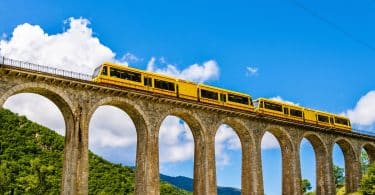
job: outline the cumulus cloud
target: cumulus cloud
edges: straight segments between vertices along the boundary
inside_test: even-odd
[[[147,70],[150,71],[158,72],[159,73],[168,75],[187,80],[193,81],[195,82],[202,83],[209,80],[216,79],[219,77],[219,68],[217,62],[213,60],[209,60],[205,62],[201,65],[196,63],[191,65],[185,69],[181,70],[180,70],[175,66],[177,65],[170,64],[166,64],[166,67],[162,68],[157,68],[155,63],[156,61],[155,57],[152,57],[149,61],[147,65]],[[166,62],[166,61],[164,57],[163,57],[158,60],[163,64],[167,63]]]
[[[354,108],[347,111],[346,110],[346,115],[350,118],[351,122],[357,125],[362,126],[369,126],[374,125],[375,121],[375,91],[370,91],[365,95],[361,97]]]
[[[161,163],[175,162],[179,162],[193,159],[194,153],[194,141],[192,133],[188,125],[179,118],[174,116],[168,116],[162,123],[159,133],[160,160]]]
[[[254,67],[248,67],[250,66],[246,67],[246,75],[248,76],[252,76],[257,74],[258,72],[258,68]]]
[[[266,132],[263,137],[262,140],[261,145],[262,149],[271,149],[280,148],[279,142],[278,142],[276,137],[272,134],[268,132]]]
[[[26,93],[13,96],[8,99],[3,106],[3,107],[21,115],[26,116],[30,120],[54,130],[61,135],[65,135],[65,124],[63,116],[55,104],[50,101],[46,98],[42,96],[34,94]]]
[[[268,98],[272,100],[281,102],[295,105],[299,105],[299,103],[295,103],[291,101],[285,100],[280,96],[278,96],[274,97]]]
[[[116,55],[111,49],[101,43],[98,38],[93,36],[93,31],[89,26],[89,20],[82,18],[69,18],[66,22],[69,26],[66,31],[60,33],[48,35],[39,25],[33,25],[26,23],[18,25],[14,30],[9,40],[3,37],[0,43],[0,54],[9,58],[30,62],[82,73],[92,74],[94,68],[105,61],[119,62],[122,63],[127,64],[127,60],[139,60],[136,56],[130,53],[125,54],[122,59],[118,60],[115,59]]]
[[[136,129],[133,122],[129,116],[123,111],[118,108],[111,106],[101,106],[93,115],[91,119],[90,126],[90,144],[94,147],[113,147],[111,148],[120,147],[128,147],[136,144],[137,138],[136,133]]]
[[[215,152],[216,162],[219,168],[226,166],[231,164],[231,159],[229,153],[229,151],[236,151],[241,152],[241,143],[238,136],[237,135],[233,129],[229,126],[224,124],[220,126],[216,134],[215,139]]]

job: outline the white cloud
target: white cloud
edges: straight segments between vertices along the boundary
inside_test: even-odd
[[[248,67],[250,66],[246,67],[246,75],[249,76],[256,75],[258,72],[258,68],[254,67]]]
[[[24,94],[19,94],[11,97],[6,101],[3,107],[21,115],[26,116],[30,120],[54,130],[61,135],[65,135],[65,124],[63,116],[55,104],[50,101],[46,98],[37,94],[23,93]]]
[[[215,152],[216,162],[220,169],[221,168],[231,164],[231,160],[230,156],[229,151],[237,151],[241,152],[241,143],[238,136],[237,135],[233,129],[229,126],[224,124],[220,126],[216,134],[215,139]]]
[[[134,60],[138,58],[132,54],[128,53],[120,60],[115,59],[116,54],[109,48],[101,43],[98,38],[93,36],[93,30],[89,26],[90,22],[86,19],[82,18],[70,18],[65,22],[69,24],[69,26],[67,30],[61,33],[49,35],[39,26],[26,23],[17,26],[14,30],[10,39],[6,40],[4,36],[0,42],[0,54],[9,58],[21,60],[54,67],[83,73],[92,74],[94,68],[105,61],[121,62],[122,63],[127,64],[126,60]]]
[[[261,145],[262,149],[271,149],[280,148],[279,142],[278,142],[276,137],[272,134],[268,132],[266,132],[263,137],[262,140]]]
[[[353,109],[350,109],[346,111],[346,115],[350,118],[351,122],[357,125],[362,126],[369,126],[374,125],[375,121],[375,91],[371,91],[366,94],[367,95],[362,96]]]
[[[194,143],[193,136],[191,131],[185,122],[183,122],[180,118],[173,116],[168,116],[162,123],[159,134],[160,163],[179,162],[193,159],[194,155]]]
[[[274,97],[268,98],[272,100],[281,102],[295,105],[299,105],[299,103],[295,103],[287,100],[284,100],[281,96],[278,96]]]
[[[140,58],[131,53],[127,52],[128,53],[124,54],[118,62],[119,63],[127,63],[125,64],[132,63],[136,63],[144,60]]]
[[[213,60],[210,60],[205,62],[201,65],[196,63],[191,65],[185,69],[181,70],[180,70],[175,66],[177,65],[170,64],[166,64],[166,67],[162,68],[157,68],[155,62],[156,61],[155,57],[152,57],[149,61],[147,65],[147,70],[157,72],[159,73],[168,75],[187,80],[193,81],[195,82],[202,83],[209,80],[216,79],[219,77],[219,68],[217,62]],[[163,57],[158,60],[163,64],[167,63],[166,62],[166,61],[164,57]]]
[[[136,144],[137,138],[136,133],[136,129],[133,122],[129,116],[123,111],[118,108],[111,106],[101,106],[93,115],[90,122],[90,145],[93,147],[103,148],[104,147],[109,147],[113,148],[118,147],[129,147]]]

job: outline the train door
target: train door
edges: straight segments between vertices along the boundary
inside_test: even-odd
[[[144,86],[145,90],[150,91],[152,91],[153,87],[153,83],[152,80],[153,80],[152,78],[145,75],[143,78],[144,82]]]

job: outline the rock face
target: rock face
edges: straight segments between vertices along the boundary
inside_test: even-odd
[[[332,167],[332,148],[335,143],[339,144],[344,153],[345,161],[346,186],[347,192],[355,191],[358,187],[361,175],[359,158],[362,147],[366,149],[371,161],[375,162],[375,137],[368,136],[346,131],[309,126],[292,122],[282,121],[263,116],[259,116],[254,113],[209,105],[135,90],[101,85],[88,81],[81,80],[4,65],[0,65],[0,106],[12,95],[25,92],[39,94],[51,100],[60,110],[64,117],[66,125],[65,152],[63,165],[62,188],[62,194],[88,194],[88,127],[91,116],[100,105],[112,105],[125,111],[134,122],[137,132],[136,179],[135,194],[144,195],[159,194],[159,160],[158,143],[159,129],[162,122],[168,115],[178,116],[188,124],[193,133],[195,145],[194,170],[194,194],[205,194],[210,195],[217,194],[216,187],[215,149],[215,134],[221,124],[226,124],[232,127],[239,136],[242,147],[242,194],[264,194],[261,163],[261,140],[265,132],[270,132],[278,139],[282,152],[282,192],[287,195],[294,194],[301,194],[300,183],[301,179],[299,149],[302,138],[307,138],[312,144],[315,151],[317,171],[317,194],[334,194],[335,190]]]

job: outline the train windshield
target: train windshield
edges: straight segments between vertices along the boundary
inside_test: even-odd
[[[99,72],[101,68],[101,66],[97,66],[99,67],[95,68],[93,75],[93,77],[97,77],[99,74]]]

